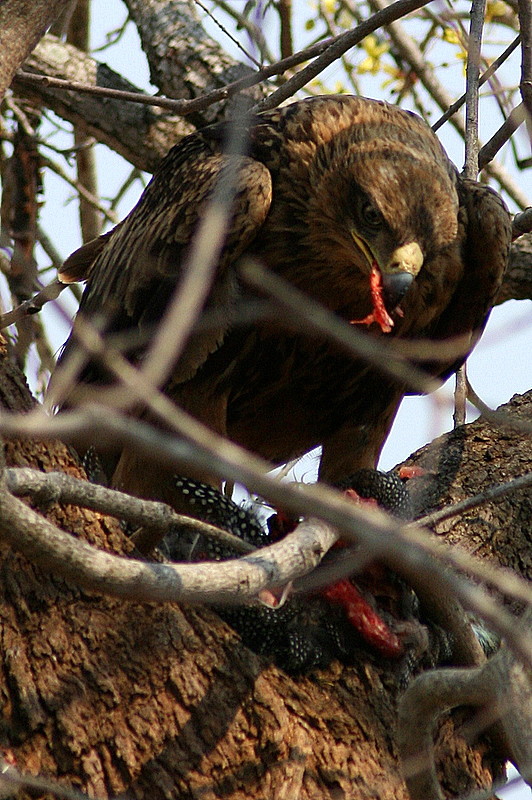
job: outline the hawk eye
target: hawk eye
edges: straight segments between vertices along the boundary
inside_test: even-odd
[[[365,224],[369,227],[376,229],[380,227],[383,223],[383,216],[368,200],[361,205],[360,213],[362,221]]]

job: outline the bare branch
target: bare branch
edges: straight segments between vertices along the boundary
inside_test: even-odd
[[[124,103],[119,99],[108,99],[104,105],[101,100],[101,91],[107,89],[125,91],[136,97],[143,96],[134,86],[104,64],[98,62],[71,45],[63,42],[48,34],[41,40],[24,65],[25,70],[40,74],[32,77],[32,83],[22,83],[16,75],[12,86],[25,95],[36,97],[57,114],[115,150],[140,169],[152,171],[171,145],[184,135],[193,131],[194,127],[176,115],[157,109],[152,110],[132,103]],[[55,88],[47,85],[47,78],[51,80],[67,80],[65,86],[80,84],[98,89],[96,96],[86,95],[71,91],[58,92]],[[152,105],[152,100],[148,98],[145,102]]]
[[[451,597],[455,597],[498,632],[523,660],[532,660],[532,641],[516,639],[514,618],[483,590],[447,571],[442,571],[439,560],[433,560],[436,552],[449,563],[456,563],[458,548],[444,548],[429,535],[407,528],[378,510],[355,506],[341,494],[322,485],[295,487],[266,476],[269,465],[228,440],[224,440],[178,409],[173,409],[184,424],[184,439],[176,439],[143,423],[97,407],[87,407],[81,412],[66,412],[54,418],[48,418],[39,410],[22,416],[6,414],[0,415],[0,429],[8,435],[54,437],[67,441],[78,442],[92,438],[95,424],[110,446],[131,445],[148,458],[155,452],[179,470],[196,466],[227,478],[242,481],[267,499],[290,512],[315,516],[327,521],[334,529],[322,534],[329,543],[337,536],[336,530],[341,530],[343,539],[359,543],[405,578],[424,600],[447,615]],[[0,514],[0,525],[15,548],[22,539],[15,533],[18,518],[25,527],[24,541],[31,537],[29,547],[35,547],[35,527],[40,515],[29,518],[30,509],[12,506],[18,501],[4,493],[5,513]],[[245,590],[239,583],[239,597],[252,596],[262,589],[281,583],[292,579],[295,573],[286,571],[276,557],[279,574],[268,561],[268,576],[261,574],[262,583],[251,565],[254,582]],[[142,572],[142,599],[161,600],[168,585],[175,591],[183,592],[184,584],[173,586],[172,573],[163,571],[162,577],[152,580]],[[104,573],[89,573],[97,583],[92,585],[103,591],[125,592],[123,571],[102,589],[111,561],[100,562]],[[532,603],[532,593],[526,582],[514,575],[513,579],[519,598]],[[80,553],[79,561],[86,571],[85,559],[96,570],[92,548]],[[460,553],[460,568],[475,571],[474,560]],[[54,568],[60,570],[63,556],[53,552],[45,557],[53,558]],[[65,534],[60,550],[70,551],[73,541]],[[191,577],[192,598],[199,597],[197,580]],[[499,588],[506,589],[499,570],[497,580]],[[127,572],[133,581],[138,580],[138,572]],[[315,531],[310,540],[316,545],[318,535]],[[207,585],[218,590],[221,584],[210,584],[207,578]],[[228,591],[223,596],[227,602],[233,595]],[[209,570],[209,579],[218,574]],[[207,564],[200,566],[212,568],[218,565]],[[46,547],[53,540],[46,538]],[[483,571],[488,565],[480,564]]]
[[[237,553],[249,553],[257,549],[236,536],[214,526],[196,519],[178,514],[169,506],[161,502],[142,500],[133,496],[59,472],[44,473],[37,470],[25,468],[6,468],[6,483],[10,492],[17,497],[29,496],[38,505],[47,505],[52,502],[57,502],[73,504],[121,519],[133,525],[144,526],[159,536],[150,540],[151,548],[155,547],[162,538],[175,528],[216,540],[230,547]]]
[[[219,29],[221,33],[231,41],[242,53],[242,54],[258,68],[261,66],[260,62],[256,60],[252,53],[247,50],[240,42],[217,18],[210,10],[210,9],[199,0],[194,0],[195,5],[199,6],[202,10],[213,22]],[[241,15],[237,15],[241,19],[246,19]]]
[[[290,311],[297,321],[301,320],[310,330],[319,332],[340,345],[352,355],[356,357],[361,357],[385,374],[402,382],[411,390],[422,392],[431,392],[440,387],[442,382],[408,362],[402,354],[394,352],[393,348],[377,339],[372,339],[336,317],[329,312],[320,304],[298,290],[277,275],[266,270],[257,263],[249,261],[241,266],[241,272],[245,280],[251,285],[272,297],[284,308]]]
[[[482,34],[484,22],[486,0],[473,0],[471,10],[471,21],[468,42],[468,52],[466,72],[466,118],[465,141],[465,162],[462,176],[471,180],[476,180],[479,171],[478,154],[479,145],[478,122],[479,76],[480,70]],[[467,366],[466,361],[456,373],[454,395],[454,406],[453,421],[455,428],[465,423],[466,416],[467,381],[466,372]]]
[[[137,27],[150,69],[151,80],[167,97],[198,98],[213,90],[224,87],[238,79],[253,75],[251,68],[228,55],[223,46],[209,35],[201,23],[201,19],[192,0],[127,0],[126,4]],[[230,103],[225,102],[219,107],[213,107],[211,102],[205,106],[195,121],[198,126],[214,122],[232,111]],[[261,90],[252,92],[251,100],[260,98]],[[228,95],[220,98],[227,101]]]
[[[471,10],[471,22],[468,41],[468,53],[466,73],[466,124],[464,177],[475,181],[479,172],[478,157],[478,113],[479,81],[481,54],[481,44],[484,21],[486,0],[473,0]]]
[[[530,121],[532,118],[532,11],[531,4],[526,0],[518,0],[518,9],[520,28],[522,40],[522,64],[520,88],[524,106],[525,106]]]
[[[489,80],[498,69],[509,57],[519,45],[522,39],[519,34],[508,47],[503,52],[499,57],[492,62],[479,79],[479,87]],[[466,103],[466,92],[460,98],[450,105],[446,112],[431,126],[435,132],[458,111]]]
[[[428,0],[397,0],[390,5],[384,8],[363,22],[354,29],[338,36],[329,45],[324,53],[311,64],[301,70],[292,78],[265,100],[258,104],[257,110],[264,110],[274,108],[312,80],[328,66],[343,55],[346,51],[360,42],[370,33],[425,5]]]
[[[14,309],[4,314],[0,315],[0,330],[5,328],[12,324],[16,323],[23,319],[40,311],[45,304],[50,301],[56,299],[67,285],[58,281],[54,281],[31,298],[25,301]]]
[[[333,529],[316,520],[301,523],[294,534],[290,534],[280,542],[263,549],[256,555],[248,555],[236,560],[190,564],[158,564],[136,561],[101,551],[61,530],[9,493],[5,485],[0,491],[0,536],[41,567],[50,570],[81,587],[137,602],[175,602],[184,600],[191,603],[232,603],[256,598],[262,590],[285,584],[313,569],[336,540],[338,535]]]
[[[278,10],[280,22],[280,43],[281,57],[284,58],[290,56],[293,52],[292,14],[292,4],[291,0],[280,0],[278,6]]]
[[[525,120],[526,117],[523,103],[513,109],[505,121],[498,130],[484,146],[480,150],[478,154],[478,165],[479,169],[484,169],[495,157],[497,153],[506,143]]]
[[[216,6],[236,21],[238,27],[246,31],[253,42],[257,46],[262,61],[273,63],[275,60],[264,35],[261,29],[257,25],[250,21],[246,15],[241,13],[236,9],[226,0],[216,0]]]
[[[505,483],[488,488],[483,492],[452,505],[426,515],[416,520],[416,524],[420,524],[427,527],[430,527],[444,520],[460,515],[466,511],[479,506],[497,498],[526,487],[532,484],[532,472],[513,479]]]
[[[50,169],[76,190],[82,200],[85,201],[88,205],[97,210],[110,222],[114,225],[119,221],[117,215],[102,205],[98,197],[93,194],[85,185],[78,180],[72,179],[68,173],[56,162],[42,155],[41,160],[42,166]]]
[[[5,758],[0,758],[0,797],[16,797],[22,789],[30,790],[32,794],[43,793],[50,794],[64,800],[88,800],[89,796],[84,793],[50,780],[32,775],[27,775],[23,774],[14,766],[8,763]]]
[[[76,153],[76,161],[78,182],[94,197],[98,196],[97,185],[96,162],[93,147],[89,146],[93,139],[75,128],[74,133],[74,142]],[[89,0],[77,0],[69,21],[67,36],[67,41],[85,52],[90,49],[90,5]],[[100,235],[102,226],[102,218],[96,205],[81,196],[79,202],[79,212],[82,241],[87,242]]]
[[[412,800],[443,800],[444,796],[440,789],[434,763],[433,735],[437,720],[444,713],[460,705],[475,706],[484,710],[482,727],[486,728],[501,719],[502,725],[497,725],[496,736],[498,741],[506,740],[505,751],[529,783],[532,778],[532,749],[530,737],[525,732],[530,731],[532,723],[532,673],[515,662],[511,654],[504,647],[485,664],[473,669],[437,669],[418,676],[402,695],[399,706],[398,741],[404,774]],[[521,631],[530,625],[531,611],[523,616]]]
[[[219,260],[229,227],[241,161],[239,157],[246,148],[246,116],[245,112],[240,114],[242,125],[231,125],[226,147],[227,163],[221,171],[192,243],[180,280],[147,351],[141,370],[145,380],[157,387],[164,383],[182,351],[191,330],[198,318],[215,278]]]

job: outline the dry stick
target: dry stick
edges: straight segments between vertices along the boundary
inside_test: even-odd
[[[163,385],[182,352],[190,332],[197,320],[216,276],[216,270],[230,224],[232,206],[237,189],[240,155],[245,148],[246,128],[245,119],[240,118],[239,124],[231,125],[226,147],[227,163],[220,172],[212,195],[192,242],[191,248],[173,297],[162,318],[152,341],[143,359],[142,372],[144,378],[155,386]]]
[[[205,522],[178,514],[169,506],[161,502],[142,500],[127,494],[58,472],[44,473],[38,470],[27,468],[7,468],[6,481],[10,492],[18,497],[30,496],[36,504],[45,506],[53,502],[70,503],[118,518],[136,525],[149,526],[159,533],[161,539],[175,527],[219,541],[230,546],[236,551],[244,553],[254,552],[257,548],[235,536]],[[511,570],[480,562],[459,548],[453,548],[452,559],[453,566],[471,574],[519,601],[527,602],[532,600],[528,585]],[[527,487],[532,484],[532,472],[497,486],[492,487],[479,494],[421,518],[407,525],[406,529],[420,530],[500,497]],[[338,572],[332,577],[342,577],[352,571],[353,566],[342,566],[342,572]],[[437,544],[432,551],[432,555],[441,556],[441,549]],[[301,582],[301,588],[309,586]]]
[[[233,18],[237,24],[238,28],[246,31],[258,49],[262,60],[267,62],[274,63],[275,59],[272,52],[269,47],[265,37],[261,29],[254,23],[250,21],[248,17],[238,11],[226,0],[216,0],[216,6]]]
[[[482,492],[434,512],[424,515],[415,521],[414,525],[418,524],[427,527],[431,527],[445,520],[462,514],[466,511],[470,510],[512,492],[517,491],[526,487],[532,485],[532,472],[515,478],[510,481],[490,487]]]
[[[357,44],[368,35],[380,27],[387,25],[405,15],[427,4],[428,0],[397,0],[357,26],[354,31],[350,31],[336,38],[322,55],[317,57],[314,62],[301,70],[276,91],[256,106],[256,110],[261,111],[275,107],[287,99],[313,79],[328,66],[343,55],[346,51]]]
[[[479,170],[483,169],[486,165],[494,159],[496,154],[506,143],[525,120],[526,116],[524,105],[522,102],[512,110],[505,121],[491,138],[480,150],[478,154],[478,160]]]
[[[462,174],[467,179],[476,180],[479,171],[478,156],[478,119],[479,77],[481,57],[481,46],[486,0],[473,0],[471,10],[471,22],[468,43],[468,55],[466,73],[466,120],[465,143],[465,162]],[[466,362],[457,371],[454,394],[454,410],[453,419],[455,428],[466,423],[466,403],[467,389]]]
[[[64,532],[15,497],[3,485],[0,489],[0,536],[40,567],[62,576],[77,586],[137,602],[237,603],[256,598],[262,589],[283,585],[313,569],[339,536],[334,529],[316,520],[300,523],[296,534],[290,534],[280,542],[257,553],[220,563],[208,562],[189,564],[162,564],[148,563],[108,554]]]
[[[49,794],[64,800],[89,800],[89,795],[69,787],[63,786],[51,780],[31,775],[25,775],[12,765],[7,762],[4,758],[0,758],[0,797],[18,797],[21,790],[29,790],[32,796],[36,795]]]
[[[441,381],[412,364],[401,355],[380,340],[371,338],[330,313],[322,305],[294,287],[289,283],[263,267],[255,261],[247,260],[240,268],[241,275],[247,283],[265,293],[313,330],[330,338],[354,356],[362,358],[384,374],[402,383],[409,389],[422,393],[434,391],[442,385]]]
[[[365,32],[359,37],[359,28],[324,40],[274,64],[193,100],[176,100],[146,95],[140,92],[129,92],[101,87],[35,74],[21,70],[17,72],[16,79],[28,83],[39,83],[43,86],[81,92],[133,102],[161,107],[183,116],[203,110],[214,103],[225,100],[244,89],[255,85],[295,67],[303,62],[320,55],[332,45],[338,43],[342,46],[342,53],[359,42],[365,35],[423,5],[428,1],[415,3],[411,0],[399,0],[387,9],[378,13],[362,24]]]
[[[229,546],[238,553],[252,553],[256,548],[238,537],[214,526],[196,519],[178,514],[169,506],[161,502],[145,500],[59,472],[44,473],[38,470],[26,468],[9,468],[5,470],[7,486],[10,492],[17,497],[29,496],[38,506],[46,506],[53,502],[73,504],[121,519],[131,524],[148,527],[159,534],[159,539],[150,543],[152,548],[172,530],[178,527],[180,531],[198,534],[217,541]]]
[[[231,34],[229,30],[223,25],[211,11],[211,10],[202,3],[201,0],[194,0],[194,1],[219,29],[221,33],[227,37],[243,54],[248,59],[257,67],[260,68],[260,64],[250,52],[246,50],[237,38]]]
[[[477,394],[469,382],[467,382],[467,399],[481,414],[485,419],[494,425],[502,429],[508,428],[528,436],[532,435],[532,422],[523,419],[515,418],[511,415],[499,410],[492,410]]]
[[[46,303],[53,300],[56,300],[67,285],[55,280],[54,282],[45,287],[34,296],[23,302],[14,309],[1,315],[0,316],[0,330],[5,328],[12,324],[16,323],[28,316],[39,312]]]
[[[530,120],[532,118],[532,5],[529,0],[518,0],[518,10],[520,29],[523,43],[522,48],[522,58],[520,87],[521,95]]]
[[[504,638],[522,660],[532,662],[532,637],[516,637],[514,618],[483,590],[446,570],[432,556],[436,545],[431,537],[405,528],[379,511],[355,507],[339,493],[324,486],[294,487],[268,477],[264,472],[269,465],[231,442],[216,435],[192,418],[177,409],[173,423],[180,422],[185,438],[175,439],[141,422],[121,417],[109,409],[87,407],[81,412],[68,412],[51,419],[37,411],[24,416],[4,414],[0,419],[0,426],[6,434],[21,436],[53,436],[70,441],[93,437],[95,428],[114,446],[133,446],[142,456],[151,457],[156,450],[170,464],[180,469],[196,465],[220,476],[237,479],[254,488],[263,496],[291,512],[319,516],[342,531],[342,539],[359,542],[406,579],[420,595],[427,595],[427,585],[437,607],[439,596],[446,612],[450,597],[456,597]],[[145,565],[101,553],[83,542],[73,540],[5,491],[0,498],[0,529],[5,539],[39,563],[93,590],[147,602],[184,599],[196,602],[228,602],[253,597],[262,589],[286,582],[311,570],[338,536],[336,530],[313,522],[281,542],[289,550],[273,550],[274,545],[242,560],[218,564],[183,565],[178,568],[164,565]],[[455,553],[450,549],[441,548],[439,557],[452,562]],[[532,593],[523,580],[522,596],[532,603]],[[287,567],[286,557],[293,562]]]
[[[479,88],[483,85],[509,57],[515,50],[521,42],[521,36],[518,35],[496,60],[495,59],[482,75],[479,80]],[[432,125],[432,130],[435,132],[461,108],[466,101],[466,92],[460,98],[450,105],[446,112]]]
[[[94,195],[78,180],[73,179],[64,171],[60,165],[45,156],[40,156],[41,165],[48,168],[54,172],[73,188],[75,189],[79,196],[96,209],[110,222],[114,225],[119,221],[117,215],[111,211],[107,209],[100,203],[99,198]]]
[[[447,90],[436,77],[425,56],[413,38],[406,33],[403,25],[398,21],[388,26],[391,39],[403,58],[407,61],[429,94],[442,111],[447,111],[452,105],[452,99]],[[487,169],[488,174],[499,182],[501,186],[516,203],[524,209],[527,205],[527,198],[520,188],[499,163],[492,162]],[[465,128],[459,116],[453,115],[449,121],[461,136],[465,138]],[[373,7],[386,8],[385,0],[372,0]]]
[[[401,351],[403,347],[408,356],[415,357],[415,347],[422,346],[421,342],[394,342],[393,347],[363,334],[336,317],[306,295],[279,277],[266,270],[256,262],[249,260],[241,265],[242,276],[249,283],[267,294],[313,331],[317,331],[344,348],[351,355],[362,358],[379,369],[382,373],[402,382],[410,390],[421,392],[432,392],[441,385],[440,381],[407,361]],[[532,434],[532,423],[516,418],[503,411],[493,411],[480,400],[477,395],[468,395],[468,399],[488,419],[496,425],[527,434]],[[446,358],[459,352],[459,336],[457,343],[435,342],[427,342],[427,349],[430,358]]]
[[[98,185],[95,150],[92,145],[94,141],[92,137],[82,130],[80,126],[74,125],[73,133],[77,178],[79,184],[89,191],[94,197],[98,196]],[[75,3],[67,27],[67,43],[72,45],[85,54],[90,50],[90,5],[88,1]],[[94,239],[102,233],[102,218],[94,204],[79,196],[79,218],[81,235],[84,243]]]

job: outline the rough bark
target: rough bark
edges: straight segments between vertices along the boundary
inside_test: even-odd
[[[200,22],[196,5],[188,0],[127,0],[129,11],[138,29],[144,51],[148,59],[152,81],[166,96],[183,99],[193,99],[211,90],[222,87],[251,73],[251,69],[231,58],[216,41],[207,35]],[[197,114],[191,115],[195,124],[201,126],[231,113],[232,105],[230,101],[216,104]],[[259,86],[245,92],[258,100],[261,94]]]
[[[427,476],[412,480],[412,491],[416,496],[416,503],[425,510],[447,506],[479,493],[488,487],[503,483],[530,471],[530,435],[480,419],[439,438],[416,453],[409,461],[427,470]],[[532,579],[532,534],[530,528],[532,513],[532,489],[527,488],[511,493],[496,502],[485,504],[436,525],[435,533],[450,544],[460,543],[470,552],[503,566],[509,567],[527,577]],[[517,395],[501,408],[517,420],[532,420],[532,392],[522,396]]]
[[[72,0],[5,0],[0,5],[0,51],[2,55],[0,62],[0,99],[11,83],[12,77],[20,64],[35,46],[50,25],[69,4]]]
[[[496,299],[496,303],[500,304],[510,299],[520,300],[525,299],[532,300],[532,234],[524,234],[512,245],[509,266],[503,283]]]
[[[32,85],[20,82],[15,78],[14,87],[25,96],[38,99],[60,116],[121,154],[131,163],[141,169],[152,171],[171,146],[194,129],[190,123],[161,109],[72,91],[59,90],[43,85]],[[27,70],[39,74],[71,81],[127,91],[140,91],[106,65],[97,61],[73,46],[63,42],[51,35],[47,35],[41,41],[24,65]]]
[[[398,800],[407,796],[398,768],[394,735],[398,689],[397,667],[362,652],[359,664],[348,668],[337,663],[311,677],[293,680],[247,651],[212,611],[167,605],[137,605],[97,597],[46,574],[3,546],[0,552],[3,658],[0,664],[0,690],[3,700],[2,743],[13,751],[22,772],[52,776],[104,798],[126,791],[129,797],[293,797],[391,798]],[[498,480],[524,472],[528,459],[522,435],[496,430],[480,421],[439,440],[436,453],[442,476],[435,495],[433,481],[429,502],[444,503]],[[467,515],[460,532],[456,521],[448,533],[493,558],[510,563],[527,574],[530,570],[530,494],[515,496]],[[454,728],[465,714],[443,724],[438,743],[442,782],[450,797],[475,786],[487,786],[498,763],[485,742],[471,748]],[[45,513],[62,528],[114,552],[128,552],[128,543],[116,522],[74,507],[51,506]],[[73,454],[58,442],[7,443],[8,463],[80,473]],[[29,410],[32,401],[17,371],[4,358],[0,394],[4,406]],[[511,412],[530,417],[532,396],[512,401]]]

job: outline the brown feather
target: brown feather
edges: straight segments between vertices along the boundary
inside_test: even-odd
[[[309,99],[255,117],[249,127],[248,155],[242,159],[232,218],[208,307],[222,310],[229,295],[222,289],[231,279],[238,285],[235,267],[242,256],[252,256],[345,320],[361,320],[373,310],[369,281],[373,261],[383,274],[398,269],[412,270],[416,278],[401,303],[402,315],[390,308],[395,325],[388,335],[371,325],[369,336],[447,339],[459,334],[471,334],[471,346],[480,334],[505,268],[510,240],[510,218],[500,199],[486,186],[461,179],[430,128],[417,116],[380,102],[345,95]],[[323,444],[320,478],[333,482],[360,468],[374,466],[405,390],[362,362],[348,359],[322,339],[288,332],[270,323],[236,327],[223,319],[210,333],[198,327],[166,388],[168,395],[203,422],[277,464]],[[93,245],[94,264],[74,254],[66,265],[68,274],[79,274],[76,261],[90,274],[81,307],[88,315],[115,308],[111,332],[136,328],[159,319],[177,281],[190,242],[224,162],[224,125],[207,128],[185,139],[167,154],[134,210],[102,245]],[[114,482],[141,495],[168,497],[166,478],[142,480],[143,468],[131,453],[123,456]],[[423,256],[422,267],[397,266],[393,254],[413,242]],[[457,360],[430,364],[433,374],[445,374],[458,368]],[[94,369],[84,380],[102,380]],[[252,295],[241,285],[238,290],[244,299]],[[71,338],[64,353],[77,348]]]

